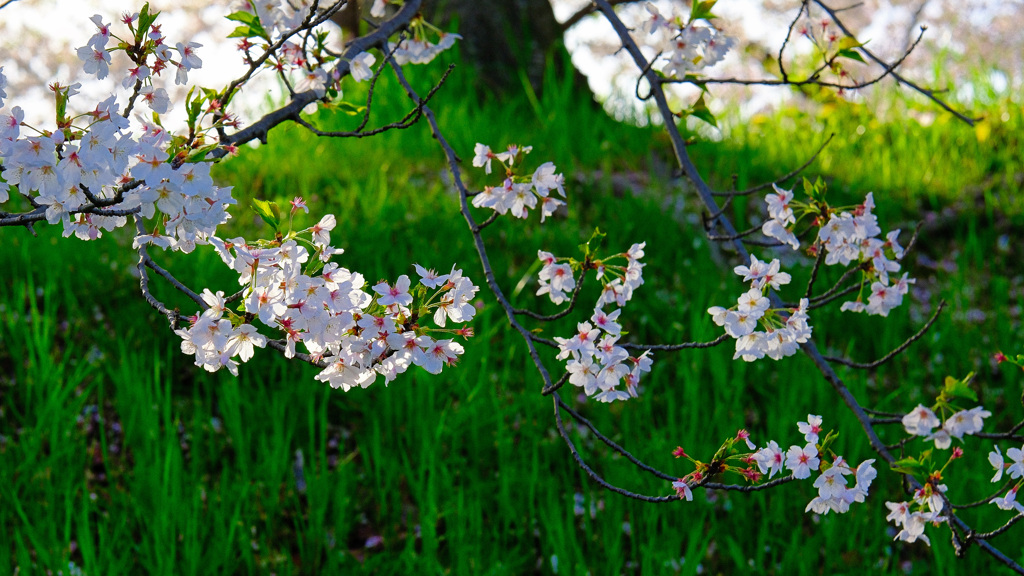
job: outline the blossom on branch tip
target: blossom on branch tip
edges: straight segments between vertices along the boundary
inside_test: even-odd
[[[1017,479],[1024,476],[1024,446],[1021,448],[1011,448],[1007,450],[1006,455],[1012,462],[1007,469],[1006,472],[1011,479]]]
[[[676,491],[676,495],[682,500],[693,501],[693,495],[690,487],[686,480],[680,479],[672,483],[672,488]]]
[[[814,444],[809,443],[802,448],[798,446],[791,446],[786,453],[785,467],[792,472],[794,477],[798,479],[804,479],[809,478],[812,470],[817,470],[820,464],[820,460],[818,457],[818,450]]]
[[[384,281],[374,286],[373,290],[379,294],[378,303],[383,306],[390,306],[396,304],[400,306],[408,306],[412,304],[413,298],[409,292],[411,281],[407,275],[401,275],[393,287]]]
[[[768,442],[765,448],[758,450],[753,457],[761,472],[769,474],[769,479],[771,478],[782,469],[784,462],[784,455],[776,441],[773,440]]]
[[[902,423],[908,434],[924,436],[931,434],[932,429],[940,424],[939,420],[932,410],[919,404],[916,408],[902,418]]]
[[[1016,496],[1019,489],[1019,485],[1013,487],[1006,495],[1001,498],[993,498],[990,502],[1003,510],[1012,510],[1020,513],[1024,513],[1024,506],[1020,502],[1016,501]]]
[[[372,67],[376,60],[374,56],[367,52],[362,52],[353,58],[350,64],[350,73],[353,79],[359,82],[371,78],[373,75]]]
[[[750,439],[750,433],[746,429],[742,429],[737,432],[736,440],[743,440],[748,448],[748,449],[752,450],[756,450],[756,446]]]
[[[930,546],[930,541],[924,533],[924,529],[927,523],[937,524],[946,520],[946,518],[939,516],[939,512],[915,512],[907,516],[903,523],[903,529],[898,533],[894,539],[911,543],[920,540],[924,542]]]
[[[450,275],[449,274],[439,275],[432,269],[426,269],[418,264],[414,264],[414,269],[420,277],[420,283],[429,288],[434,289],[444,285],[447,281]]]
[[[87,74],[95,75],[97,79],[102,80],[108,75],[111,58],[109,53],[104,49],[98,49],[91,45],[87,45],[77,49],[78,58],[83,61],[83,71]]]
[[[768,208],[769,217],[777,221],[781,226],[785,226],[795,223],[796,219],[790,204],[794,198],[793,190],[786,190],[781,188],[775,184],[771,184],[776,194],[768,194],[765,198]]]
[[[822,430],[821,426],[822,422],[822,416],[808,414],[807,418],[807,422],[798,422],[797,426],[800,433],[804,434],[805,441],[812,443],[817,443],[819,440],[819,435]]]
[[[538,295],[548,294],[552,302],[557,305],[565,302],[568,298],[566,293],[575,289],[576,283],[571,268],[569,264],[550,264],[542,268],[538,275],[540,286],[536,293]]]
[[[922,506],[927,505],[931,511],[938,513],[944,509],[945,505],[943,495],[947,490],[947,486],[943,484],[934,484],[930,482],[914,492],[914,499],[915,503]]]

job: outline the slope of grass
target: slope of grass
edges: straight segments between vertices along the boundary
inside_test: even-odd
[[[698,493],[694,503],[643,504],[600,490],[574,463],[554,427],[550,399],[543,398],[523,346],[487,294],[461,365],[435,378],[413,371],[392,385],[340,393],[311,380],[316,371],[265,352],[243,366],[239,377],[202,372],[178,351],[178,340],[138,296],[128,238],[116,234],[94,243],[60,239],[53,229],[34,239],[21,230],[3,229],[0,324],[0,565],[22,573],[82,571],[86,574],[365,574],[880,573],[941,574],[992,573],[995,565],[976,550],[957,561],[940,530],[930,531],[935,547],[893,545],[883,500],[900,495],[898,477],[882,469],[869,502],[842,516],[803,513],[815,490],[806,482],[760,494]],[[550,159],[571,175],[569,217],[546,224],[501,219],[486,231],[495,270],[509,293],[529,272],[539,248],[570,256],[598,225],[613,252],[647,241],[645,283],[622,315],[631,339],[646,341],[709,340],[718,334],[704,309],[733,301],[741,289],[729,256],[707,246],[685,190],[655,177],[635,193],[623,192],[610,173],[657,171],[665,160],[664,139],[650,130],[620,126],[573,100],[553,78],[538,108],[526,100],[503,103],[465,99],[467,79],[454,75],[434,105],[458,152],[468,160],[475,142],[533,144],[533,165]],[[1020,373],[988,364],[991,351],[1020,349],[1020,310],[1024,303],[1017,245],[1000,242],[1018,213],[1012,201],[988,210],[964,212],[907,267],[920,280],[913,301],[884,320],[822,312],[814,316],[815,335],[827,350],[861,360],[876,358],[914,332],[941,297],[952,304],[925,339],[876,375],[843,371],[851,390],[881,410],[905,411],[933,396],[945,376],[977,371],[981,400],[1007,423],[1019,417]],[[483,279],[436,147],[424,125],[366,140],[315,140],[296,128],[278,128],[268,143],[218,168],[219,177],[236,185],[236,197],[307,198],[311,206],[338,214],[337,244],[347,249],[338,261],[374,279],[410,272],[411,261],[443,269],[457,262],[479,284]],[[658,355],[640,399],[614,407],[579,400],[567,387],[565,398],[639,458],[682,475],[692,469],[670,455],[676,445],[705,460],[740,427],[786,446],[801,442],[794,423],[816,413],[841,434],[837,449],[854,463],[872,456],[855,423],[802,355],[776,363],[741,364],[725,348]],[[812,169],[853,199],[874,188],[884,222],[942,203],[989,172],[920,161],[951,154],[951,141],[968,146],[961,128],[938,121],[919,133],[881,122],[864,133],[884,143],[860,148],[841,137]],[[818,144],[819,122],[849,129],[865,121],[859,110],[843,107],[826,118],[779,117],[732,131],[725,143],[694,146],[698,162],[721,184],[735,171],[741,185],[768,180],[798,163]],[[609,480],[645,494],[671,494],[668,483],[642,474],[602,447],[585,428],[573,426],[572,439]],[[949,468],[946,479],[959,502],[986,497],[989,473],[980,442],[966,442],[968,457]],[[193,257],[157,257],[200,287],[230,291],[236,284],[215,255],[201,248]],[[979,146],[973,155],[959,149],[966,164],[1013,171],[1008,153]],[[402,116],[406,106],[389,83],[375,97],[382,122]],[[1008,518],[988,505],[965,515],[983,530]],[[514,298],[515,304],[549,310],[529,283]],[[582,311],[544,329],[546,335],[566,334],[589,313]],[[930,166],[947,188],[914,184],[913,174]],[[994,542],[1018,560],[1024,553],[1012,532]],[[236,231],[259,234],[259,225],[239,206]],[[438,69],[418,70],[412,80],[425,91]],[[158,295],[188,311],[190,303],[157,284]],[[739,219],[753,217],[756,201],[735,203]],[[351,127],[353,118],[319,118],[325,127]],[[806,281],[807,267],[793,266],[796,286]],[[481,170],[469,171],[476,186],[488,183]],[[906,169],[878,171],[888,161]],[[596,297],[593,282],[582,301]]]

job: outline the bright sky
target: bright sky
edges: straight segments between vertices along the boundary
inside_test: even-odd
[[[26,81],[35,88],[20,94],[10,102],[25,109],[27,120],[39,121],[45,118],[52,122],[53,98],[46,85],[56,80],[64,84],[76,81],[83,82],[81,105],[89,109],[119,88],[114,80],[115,72],[103,82],[80,74],[81,63],[75,54],[75,48],[85,45],[96,29],[89,17],[101,14],[105,23],[113,23],[112,30],[114,34],[127,30],[119,21],[120,14],[131,9],[137,11],[142,2],[123,0],[19,0],[0,11],[0,65],[4,65],[11,84],[19,85]],[[241,74],[244,69],[233,40],[224,39],[236,25],[223,17],[229,13],[230,1],[171,0],[150,0],[151,9],[164,11],[157,22],[162,22],[162,30],[171,43],[194,41],[204,45],[198,52],[204,67],[189,74],[190,83],[218,87]],[[264,83],[263,91],[250,91],[248,100],[242,104],[258,109],[265,101],[269,91],[276,97],[276,83]],[[114,61],[128,62],[123,54],[114,54]],[[174,81],[171,75],[167,87],[170,93]],[[10,65],[11,58],[24,66]],[[183,91],[177,100],[183,101]],[[196,20],[192,14],[198,14],[200,18]]]
[[[52,116],[52,98],[45,84],[57,80],[63,83],[83,81],[82,108],[93,108],[85,103],[99,101],[117,89],[112,76],[105,84],[73,73],[81,67],[73,49],[84,45],[95,29],[89,18],[97,12],[114,25],[113,31],[124,30],[118,20],[120,12],[139,8],[139,0],[18,0],[0,11],[0,61],[13,86],[26,87],[10,103],[24,107],[28,121],[39,122]],[[204,45],[198,52],[204,63],[203,68],[190,74],[192,83],[217,87],[242,73],[242,64],[233,42],[224,39],[235,25],[223,18],[235,3],[231,0],[151,0],[151,7],[162,11],[163,31],[170,41],[195,41]],[[590,79],[591,87],[598,95],[607,96],[617,83],[622,93],[632,93],[634,79],[620,74],[625,69],[620,58],[589,51],[588,43],[614,36],[605,22],[598,18],[590,18],[571,30],[566,39],[575,63]],[[715,10],[730,29],[739,31],[745,37],[775,48],[781,43],[780,33],[789,21],[761,8],[764,0],[720,0]],[[891,38],[892,30],[905,28],[911,11],[894,0],[864,0],[874,19],[859,37],[870,40],[872,48],[885,54],[902,39]],[[981,30],[993,29],[1000,23],[1024,14],[1024,0],[964,0],[955,2],[973,25]],[[955,30],[943,25],[945,0],[931,0],[926,3],[921,20],[931,24],[930,39],[955,51],[963,50]],[[277,83],[269,77],[254,85],[239,103],[247,113],[265,106],[268,98],[280,99]],[[754,93],[742,104],[749,114],[786,97],[787,91],[774,89]],[[734,51],[715,71],[752,75]],[[564,20],[587,0],[555,0],[556,15]],[[663,13],[669,13],[678,2],[656,0]],[[796,50],[810,48],[800,41],[792,43]],[[643,12],[642,3],[631,8]]]

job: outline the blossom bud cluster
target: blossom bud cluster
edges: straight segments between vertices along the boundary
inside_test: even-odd
[[[275,246],[263,247],[250,245],[240,238],[227,242],[211,239],[225,263],[240,274],[239,281],[245,287],[241,295],[243,316],[234,315],[234,323],[220,317],[226,309],[220,294],[188,329],[176,331],[183,338],[182,351],[196,356],[196,364],[212,372],[224,366],[236,373],[234,356],[245,362],[252,354],[252,348],[236,344],[233,338],[238,330],[245,330],[246,341],[261,346],[265,341],[248,322],[257,318],[266,326],[283,331],[285,356],[294,358],[299,341],[314,360],[327,362],[327,367],[314,378],[346,391],[355,386],[367,387],[382,375],[387,383],[414,364],[435,375],[446,365],[453,366],[465,349],[452,339],[434,339],[427,332],[445,332],[468,337],[472,335],[471,329],[445,329],[446,322],[465,323],[472,319],[476,311],[471,302],[478,289],[456,269],[442,276],[416,265],[422,288],[413,292],[409,277],[402,274],[394,284],[379,282],[368,293],[364,276],[330,262],[319,264],[342,251],[329,247],[329,234],[335,222],[332,214],[310,229],[320,262],[311,267],[320,271],[312,276],[302,270],[311,260],[311,252],[292,239]],[[436,329],[419,325],[432,311]]]
[[[728,309],[720,306],[713,306],[707,310],[716,324],[725,328],[726,333],[737,341],[734,359],[739,358],[749,362],[765,357],[777,360],[794,354],[800,345],[810,338],[813,329],[809,326],[807,311],[809,301],[805,298],[801,299],[798,309],[785,310],[771,308],[770,300],[765,295],[769,289],[777,289],[791,282],[791,275],[780,271],[780,262],[776,258],[769,262],[761,261],[751,254],[750,266],[736,266],[733,271],[751,283],[751,288],[739,297],[736,305]],[[756,331],[759,324],[764,326],[765,331]],[[787,312],[785,317],[778,312]]]
[[[902,423],[907,433],[916,436],[923,436],[927,440],[933,440],[937,449],[950,449],[952,438],[962,439],[964,435],[972,435],[981,432],[985,418],[991,416],[991,412],[985,410],[980,406],[967,410],[961,410],[951,415],[940,425],[940,420],[931,409],[919,404],[916,408],[902,418]]]
[[[866,278],[871,280],[871,291],[866,304],[859,294],[857,301],[845,302],[841,307],[842,311],[866,312],[872,315],[887,316],[890,310],[901,305],[910,285],[916,282],[905,273],[899,278],[890,278],[890,273],[900,272],[900,261],[905,253],[897,240],[900,230],[889,231],[883,239],[879,238],[881,231],[874,210],[873,193],[868,193],[863,204],[859,205],[852,211],[828,211],[827,222],[819,216],[815,223],[820,226],[817,234],[815,250],[826,249],[824,264],[829,265],[867,264]],[[795,250],[799,250],[801,244],[793,231],[798,219],[792,207],[794,196],[793,192],[773,185],[776,193],[766,195],[769,218],[762,226],[762,232],[767,236],[788,244]]]
[[[555,173],[556,167],[552,162],[547,162],[538,167],[530,178],[515,176],[515,163],[533,149],[529,146],[510,145],[505,152],[495,153],[486,145],[479,143],[475,145],[473,166],[485,168],[485,173],[490,174],[492,169],[492,161],[496,160],[506,168],[506,177],[502,185],[495,187],[487,186],[473,197],[472,204],[479,208],[489,208],[502,215],[510,211],[514,217],[526,219],[530,209],[536,208],[539,201],[541,209],[541,222],[554,213],[564,202],[549,195],[553,191],[557,191],[562,198],[566,198],[563,174]]]
[[[691,20],[685,23],[680,16],[666,17],[661,15],[654,3],[648,2],[645,6],[649,16],[640,27],[649,36],[646,43],[661,54],[666,54],[661,72],[670,77],[682,78],[688,73],[714,66],[722,60],[728,51],[735,43],[734,39],[725,35],[705,19]]]
[[[626,267],[605,265],[599,268],[599,279],[610,270],[621,271],[622,275],[606,283],[589,322],[582,322],[577,325],[577,333],[571,338],[554,337],[559,349],[558,360],[568,359],[566,367],[570,383],[583,388],[586,395],[595,397],[600,402],[611,402],[636,397],[641,374],[650,371],[653,360],[649,350],[635,357],[617,343],[622,335],[621,326],[617,321],[625,304],[632,296],[633,290],[643,283],[641,258],[645,244],[634,244],[626,253],[616,256],[624,256],[627,261]],[[575,286],[570,264],[556,264],[557,259],[550,253],[539,250],[538,255],[544,265],[539,275],[541,284],[538,295],[548,293],[556,304],[563,302],[566,297],[564,292],[572,290]],[[620,307],[609,314],[604,311],[604,305],[614,303]],[[619,385],[625,383],[625,390],[619,389]]]
[[[830,18],[822,18],[816,21],[812,21],[808,16],[797,28],[797,32],[802,36],[806,37],[820,49],[824,51],[836,45],[842,37]]]
[[[790,471],[794,479],[809,479],[813,472],[821,471],[813,486],[818,489],[818,495],[808,503],[804,511],[822,514],[847,512],[852,503],[865,501],[877,472],[873,466],[874,459],[866,460],[856,467],[850,466],[842,456],[836,455],[830,464],[823,463],[823,455],[820,451],[822,426],[822,416],[808,414],[807,422],[798,422],[798,430],[804,435],[805,445],[792,445],[784,452],[773,439],[760,449],[751,441],[747,430],[742,430],[722,448],[730,448],[741,440],[753,453],[727,458],[738,458],[750,467],[741,470],[729,465],[715,466],[699,463],[697,471],[673,483],[673,487],[681,499],[692,500],[691,486],[704,480],[712,468],[739,473],[750,482],[761,481],[766,473],[770,479],[784,468]],[[688,457],[680,447],[673,453],[678,457]],[[854,486],[850,487],[848,476],[852,476]]]

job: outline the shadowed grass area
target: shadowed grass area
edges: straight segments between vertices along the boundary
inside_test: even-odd
[[[882,468],[868,502],[845,515],[816,516],[802,512],[816,491],[806,482],[755,495],[698,492],[693,503],[642,504],[602,491],[572,462],[520,341],[486,293],[461,365],[433,378],[415,369],[392,385],[340,393],[312,380],[315,370],[265,351],[241,368],[240,377],[202,372],[178,351],[179,340],[138,296],[128,238],[117,234],[92,243],[60,239],[53,229],[33,240],[24,230],[3,229],[0,323],[0,565],[25,573],[80,570],[86,574],[524,574],[735,574],[993,573],[994,564],[976,550],[956,561],[941,529],[928,529],[935,546],[893,544],[883,501],[900,495],[898,477]],[[600,226],[610,253],[647,241],[645,283],[620,318],[633,341],[711,340],[719,333],[704,310],[733,301],[741,289],[731,256],[707,246],[692,195],[658,174],[666,161],[663,138],[651,130],[621,126],[573,100],[553,78],[540,103],[475,101],[456,73],[434,106],[476,186],[488,183],[482,171],[468,168],[474,142],[532,144],[531,166],[550,159],[570,176],[569,214],[546,225],[503,218],[486,230],[494,270],[516,304],[551,311],[528,280],[538,248],[569,256]],[[992,192],[980,209],[958,209],[905,264],[918,281],[913,299],[885,320],[821,311],[812,316],[816,337],[826,351],[864,361],[880,356],[917,330],[941,298],[951,304],[929,335],[876,375],[842,371],[852,391],[878,409],[903,412],[934,397],[945,376],[976,371],[978,395],[1004,426],[1020,417],[1020,373],[988,362],[994,350],[1019,351],[1024,291],[1014,233],[1020,227],[1019,194]],[[315,140],[296,127],[276,129],[269,143],[217,168],[219,177],[236,186],[236,198],[307,198],[311,207],[338,215],[335,243],[347,250],[337,261],[375,280],[409,272],[413,261],[443,270],[455,263],[480,285],[483,278],[439,152],[424,125],[366,140]],[[739,185],[770,180],[806,159],[829,127],[841,134],[808,173],[824,175],[853,202],[874,189],[883,228],[928,209],[937,212],[965,189],[1015,171],[1010,153],[983,143],[1020,132],[1019,104],[1009,123],[994,125],[988,141],[942,120],[911,131],[896,123],[871,124],[862,110],[846,106],[811,120],[785,113],[731,131],[721,144],[693,146],[697,162],[720,185],[737,172]],[[677,445],[703,460],[742,427],[758,442],[802,443],[794,423],[816,413],[841,434],[835,449],[855,463],[872,456],[858,428],[805,357],[746,365],[725,348],[658,355],[639,399],[619,406],[580,401],[568,386],[565,399],[644,461],[683,476],[693,469],[670,454]],[[583,427],[573,427],[573,441],[608,480],[656,496],[672,493],[668,483],[640,473],[606,449]],[[976,500],[992,493],[982,444],[972,439],[945,474],[955,501]],[[155,255],[194,286],[231,291],[238,285],[212,251],[201,248],[191,257]],[[375,98],[382,123],[405,114],[406,105],[386,83]],[[999,525],[1008,515],[989,505],[964,514],[980,530]],[[590,314],[583,305],[578,313],[543,329],[548,336],[565,334]],[[236,211],[236,234],[263,233],[243,203]],[[1019,560],[1024,551],[1012,532],[993,542]],[[157,295],[189,312],[190,303],[156,282]],[[758,214],[758,200],[733,205],[740,222]],[[417,70],[412,80],[425,91],[438,69]],[[612,176],[629,172],[642,184],[631,191]],[[807,264],[791,264],[796,287],[806,282]],[[352,127],[352,118],[321,118],[325,127]],[[868,121],[861,140],[842,137]],[[593,302],[598,288],[591,282],[581,302]],[[921,179],[928,168],[941,187]]]

